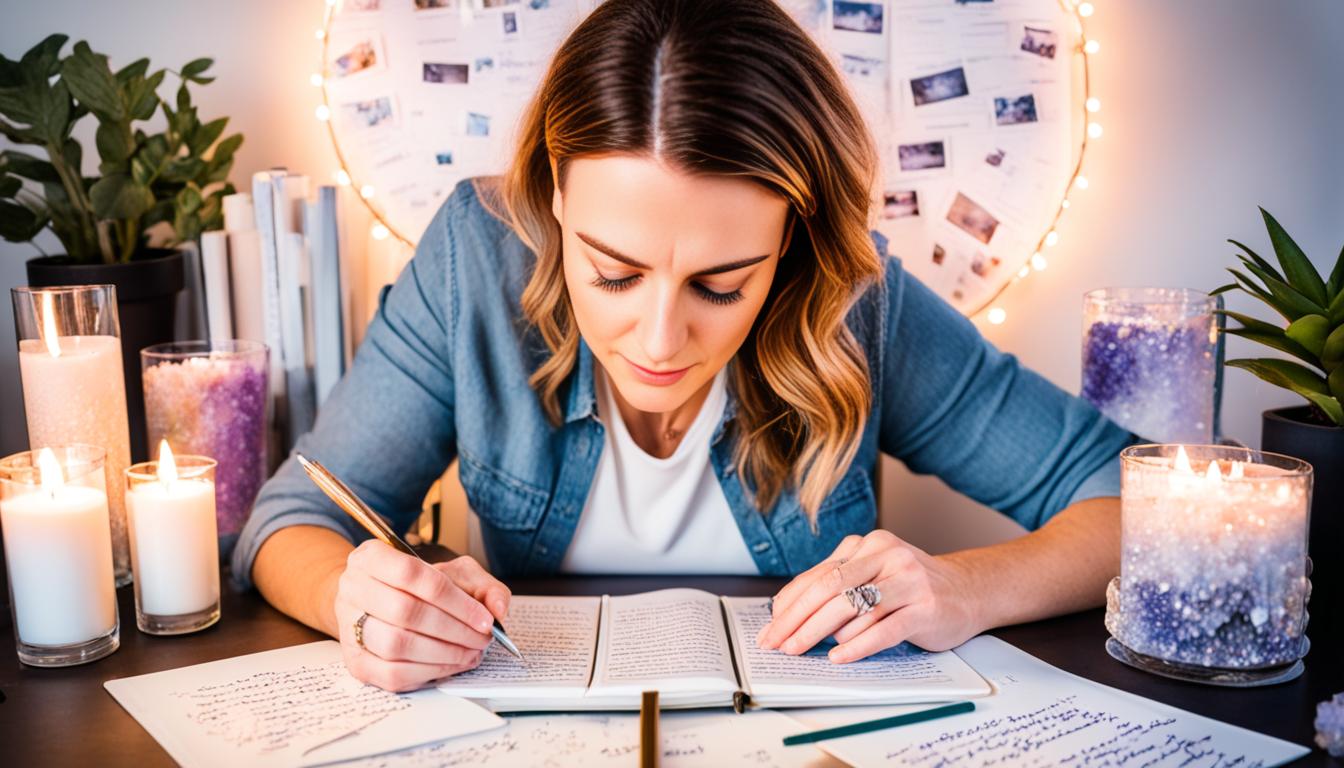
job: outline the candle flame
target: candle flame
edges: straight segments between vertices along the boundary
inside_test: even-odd
[[[38,465],[40,485],[44,493],[54,494],[65,484],[61,466],[53,451],[49,447],[40,449],[38,456]]]
[[[59,357],[61,353],[58,337],[58,331],[56,323],[56,315],[54,305],[54,295],[49,292],[42,293],[43,299],[42,313],[43,319],[43,327],[42,334],[43,340],[49,352],[52,357]]]
[[[1174,465],[1175,471],[1184,474],[1194,474],[1189,458],[1183,446],[1178,446],[1178,451],[1176,456]]]
[[[173,454],[166,439],[162,439],[159,448],[159,457],[157,467],[157,476],[161,483],[169,485],[178,480],[178,474],[176,464]]]
[[[1205,476],[1208,481],[1218,484],[1222,482],[1222,474],[1217,460],[1210,460]]]

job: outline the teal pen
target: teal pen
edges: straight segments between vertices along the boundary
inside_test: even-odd
[[[911,713],[814,731],[785,737],[782,742],[786,746],[810,743],[876,731],[909,724],[919,723],[974,711],[976,705],[970,701],[963,701]]]

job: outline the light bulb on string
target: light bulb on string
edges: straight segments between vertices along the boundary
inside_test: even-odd
[[[326,35],[325,29],[320,28],[315,30],[314,35],[315,39],[320,41],[324,39]]]
[[[1078,16],[1085,18],[1092,16],[1095,11],[1095,8],[1091,2],[1083,2],[1077,8]]]
[[[310,84],[315,87],[321,87],[324,82],[323,76],[319,73],[314,73],[310,75]]]
[[[366,184],[360,188],[360,194],[362,198],[367,199],[372,198],[375,192],[374,185]]]
[[[1061,201],[1060,206],[1061,210],[1066,210],[1070,207],[1071,201],[1067,198],[1065,198]]]
[[[1090,122],[1087,127],[1088,136],[1091,138],[1100,138],[1103,134],[1103,128],[1101,124],[1097,122]]]
[[[1035,252],[1030,259],[1030,267],[1036,271],[1044,271],[1048,266],[1048,262],[1040,252]]]
[[[1006,319],[1006,311],[1002,308],[997,306],[990,309],[987,314],[987,318],[988,322],[994,325],[1001,325]]]
[[[1023,266],[1016,275],[1020,279],[1029,276],[1031,270],[1029,266]]]
[[[1091,97],[1086,100],[1085,104],[1086,110],[1090,113],[1095,113],[1100,111],[1101,107],[1101,103],[1099,99],[1095,97]]]
[[[1099,41],[1090,38],[1084,45],[1083,49],[1085,53],[1089,54],[1089,55],[1098,53],[1101,47]]]
[[[1047,247],[1053,247],[1058,244],[1059,237],[1058,233],[1052,229],[1045,235],[1044,242]]]
[[[349,186],[351,183],[351,178],[348,173],[343,167],[334,172],[333,176],[336,182],[341,186]]]
[[[382,241],[388,238],[390,234],[390,230],[385,225],[378,223],[373,226],[371,230],[371,235],[374,240]]]
[[[1090,186],[1090,180],[1085,176],[1080,175],[1075,178],[1074,185],[1078,190],[1087,190]]]
[[[315,112],[315,116],[317,120],[324,122],[328,121],[331,116],[330,108],[325,104],[321,104],[316,107]]]

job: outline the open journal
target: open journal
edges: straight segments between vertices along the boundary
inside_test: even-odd
[[[834,665],[822,651],[796,656],[756,648],[755,637],[770,617],[767,598],[732,598],[691,589],[671,589],[626,596],[580,597],[514,596],[505,627],[526,658],[521,662],[493,643],[477,669],[456,676],[439,685],[446,692],[477,700],[496,711],[597,710],[639,709],[641,691],[658,689],[662,708],[729,707],[739,692],[749,695],[751,705],[774,708],[927,702],[989,695],[992,687],[954,652],[929,653],[904,645],[857,662]]]

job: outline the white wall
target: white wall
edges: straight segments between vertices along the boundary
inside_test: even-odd
[[[1226,237],[1266,244],[1255,205],[1270,208],[1322,269],[1344,243],[1344,162],[1339,126],[1344,125],[1344,4],[1334,0],[1093,0],[1098,9],[1088,26],[1103,48],[1094,59],[1093,82],[1106,132],[1090,152],[1087,173],[1094,185],[1080,196],[1059,227],[1060,244],[1048,253],[1051,267],[1006,292],[1000,303],[1009,313],[1005,325],[984,328],[991,339],[1061,386],[1076,392],[1079,375],[1081,294],[1095,286],[1160,284],[1209,289],[1224,282],[1222,268],[1233,260]],[[203,116],[227,115],[247,137],[235,167],[235,183],[244,184],[252,172],[280,163],[324,179],[335,163],[323,130],[311,117],[318,95],[307,81],[320,56],[312,31],[322,18],[322,0],[233,0],[227,3],[179,0],[0,2],[0,51],[13,59],[49,32],[62,31],[112,56],[114,66],[148,54],[156,66],[177,66],[197,56],[214,56],[217,82],[197,92]],[[952,494],[931,478],[914,478],[891,461],[883,472],[883,505],[889,526],[936,552],[1013,535],[1014,526]],[[1224,413],[1225,432],[1250,444],[1259,443],[1259,412],[1294,400],[1238,371],[1228,371]],[[24,448],[10,312],[0,307],[0,455]],[[23,280],[18,255],[28,250],[0,243],[0,287]],[[1235,296],[1232,308],[1259,312],[1250,302]],[[1244,348],[1234,339],[1230,352],[1239,356]]]

